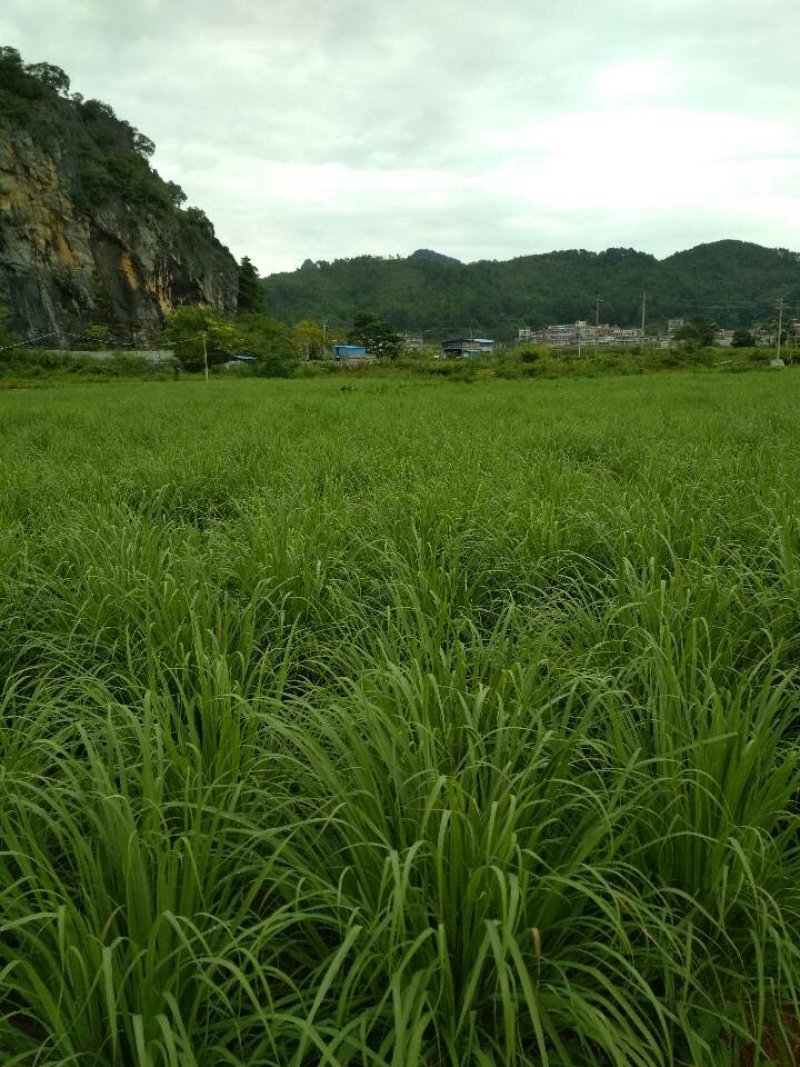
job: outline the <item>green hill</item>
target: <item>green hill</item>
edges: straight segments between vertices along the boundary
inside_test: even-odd
[[[538,327],[554,322],[594,319],[598,293],[601,299],[600,320],[630,326],[640,320],[642,291],[647,290],[648,322],[661,324],[669,317],[707,315],[727,326],[747,325],[770,316],[777,297],[785,296],[788,308],[800,304],[800,257],[795,253],[731,239],[698,246],[661,260],[633,249],[614,248],[598,253],[574,250],[519,257],[508,261],[482,261],[466,264],[429,250],[419,250],[407,258],[360,257],[317,263],[307,260],[297,272],[272,274],[264,282],[270,313],[290,321],[308,318],[328,321],[333,327],[349,323],[361,310],[379,314],[400,330],[437,334],[465,331],[511,337],[520,325]]]

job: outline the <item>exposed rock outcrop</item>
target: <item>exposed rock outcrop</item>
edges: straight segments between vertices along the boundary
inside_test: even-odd
[[[133,147],[134,131],[103,104],[87,113],[87,105],[38,85],[39,98],[16,114],[0,100],[0,304],[8,309],[10,326],[25,338],[49,334],[48,344],[66,344],[79,337],[88,325],[102,323],[139,341],[154,333],[176,303],[203,303],[225,312],[235,311],[238,281],[237,265],[231,254],[215,237],[210,223],[198,209],[181,210],[179,187],[162,181]],[[104,172],[102,152],[109,143],[115,166]],[[94,193],[98,173],[105,184]],[[110,179],[121,173],[118,189]],[[58,122],[50,121],[56,109]]]

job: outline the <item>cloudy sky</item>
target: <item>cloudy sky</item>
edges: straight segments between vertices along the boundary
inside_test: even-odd
[[[327,259],[364,253],[403,254],[427,246],[468,261],[575,247],[633,246],[662,256],[703,241],[732,237],[800,249],[800,0],[410,0],[4,0],[0,10],[0,43],[16,46],[27,61],[48,61],[64,67],[78,92],[100,98],[156,142],[155,166],[206,211],[236,256],[250,255],[264,273],[293,268],[306,258]]]

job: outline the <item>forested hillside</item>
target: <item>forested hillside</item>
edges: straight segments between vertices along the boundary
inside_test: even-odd
[[[275,274],[264,281],[270,313],[292,321],[308,318],[328,320],[334,326],[351,321],[358,312],[367,311],[384,317],[399,330],[439,332],[458,331],[511,335],[519,325],[541,326],[551,323],[595,318],[597,296],[601,296],[600,320],[629,326],[640,320],[642,292],[647,291],[648,320],[655,324],[677,315],[709,315],[725,325],[739,326],[770,317],[776,298],[784,295],[788,307],[800,303],[800,258],[797,253],[731,240],[698,246],[659,261],[653,255],[617,247],[599,253],[575,250],[466,264],[423,249],[406,258],[359,257],[328,262],[307,262],[296,272]]]

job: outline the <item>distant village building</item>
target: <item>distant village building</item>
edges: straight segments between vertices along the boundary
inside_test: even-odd
[[[256,357],[246,353],[235,353],[237,354],[232,354],[224,364],[224,366],[229,368],[238,365],[247,365],[256,363],[257,361]]]
[[[638,346],[642,345],[669,348],[677,344],[676,334],[687,323],[684,317],[667,319],[666,334],[643,336],[640,327],[622,327],[606,324],[595,325],[583,320],[565,324],[553,324],[539,330],[521,326],[518,330],[518,343],[530,342],[556,347],[570,348],[608,346]],[[750,328],[755,344],[764,347],[775,347],[777,339],[777,324],[771,321],[754,325]],[[731,347],[736,330],[720,327],[716,332],[714,344],[721,347]],[[787,345],[795,337],[800,338],[800,320],[784,320],[784,333]]]
[[[543,344],[553,347],[577,347],[584,344],[590,346],[639,344],[642,337],[642,330],[637,327],[625,328],[607,324],[590,324],[585,320],[579,320],[575,323],[550,325],[541,330],[534,330],[528,327],[519,328],[518,336],[519,342],[531,342]]]
[[[365,346],[361,345],[334,343],[331,347],[331,354],[333,359],[339,362],[352,366],[375,362],[375,357],[368,353]]]
[[[447,358],[469,358],[492,353],[494,349],[494,340],[486,338],[457,338],[443,341],[441,346],[443,355]]]
[[[402,338],[402,346],[405,351],[415,352],[420,350],[426,346],[423,337],[411,335],[404,335]]]

